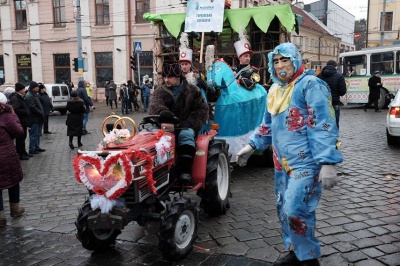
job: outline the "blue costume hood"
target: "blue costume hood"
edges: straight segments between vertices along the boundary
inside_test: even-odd
[[[291,43],[283,43],[279,45],[273,50],[273,51],[268,54],[268,70],[271,75],[272,76],[270,76],[274,83],[279,83],[277,84],[285,85],[285,83],[283,82],[277,77],[274,69],[273,60],[274,55],[281,54],[282,56],[290,58],[294,66],[294,72],[295,74],[299,70],[302,65],[302,58],[295,45]]]

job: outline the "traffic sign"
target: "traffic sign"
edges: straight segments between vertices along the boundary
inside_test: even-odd
[[[141,42],[134,42],[134,52],[137,53],[142,53],[142,46]]]

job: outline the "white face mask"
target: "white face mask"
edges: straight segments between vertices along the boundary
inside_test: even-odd
[[[294,66],[290,58],[283,56],[279,54],[275,54],[273,60],[273,64],[276,75],[281,81],[286,83],[290,81],[294,74]]]

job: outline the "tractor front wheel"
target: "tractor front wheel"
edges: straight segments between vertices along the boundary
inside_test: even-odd
[[[196,201],[184,197],[176,198],[167,206],[167,211],[162,216],[160,229],[158,233],[159,241],[159,248],[164,258],[170,261],[178,261],[187,255],[192,251],[194,242],[197,236],[198,220],[198,214],[199,210]]]
[[[88,228],[88,215],[92,210],[89,199],[82,205],[83,206],[79,209],[79,213],[75,224],[77,228],[77,232],[76,236],[81,243],[84,248],[91,251],[103,251],[111,248],[115,245],[115,241],[117,237],[122,231],[115,229],[98,229],[92,230]]]

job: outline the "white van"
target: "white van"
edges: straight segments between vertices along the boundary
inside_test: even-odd
[[[67,84],[44,84],[46,88],[46,91],[49,96],[53,106],[53,110],[59,111],[62,115],[66,114],[67,112],[66,105],[67,107],[67,102],[70,98],[68,86]]]

